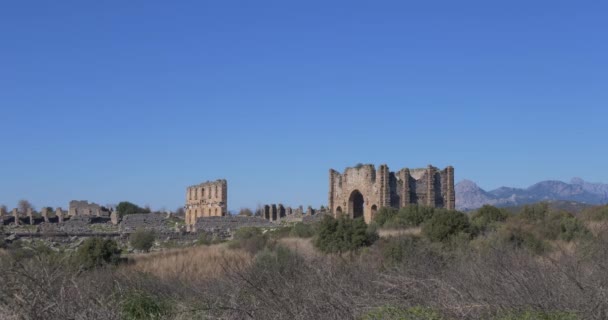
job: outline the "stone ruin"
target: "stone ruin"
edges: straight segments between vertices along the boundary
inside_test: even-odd
[[[228,214],[227,199],[227,181],[223,179],[212,181],[214,182],[209,181],[196,185],[188,187],[186,192],[185,219],[186,224],[189,228],[195,225],[198,218],[203,217],[220,216],[224,216]]]
[[[109,216],[109,211],[104,211],[101,206],[95,203],[89,203],[88,201],[80,200],[82,201],[72,200],[69,204],[69,209],[68,213],[70,217],[77,216],[94,216],[98,217],[103,216]]]
[[[348,168],[341,174],[333,169],[329,170],[329,209],[334,215],[346,214],[353,218],[362,217],[367,223],[371,222],[378,209],[382,207],[388,207],[399,208],[414,204],[451,209],[455,209],[454,168],[450,166],[441,170],[430,165],[426,168],[418,169],[412,169],[404,168],[397,172],[390,172],[387,165],[380,165],[377,171],[373,164]]]

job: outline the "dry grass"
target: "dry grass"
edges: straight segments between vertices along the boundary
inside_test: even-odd
[[[311,259],[316,258],[322,257],[324,255],[316,250],[312,242],[312,238],[304,239],[306,238],[282,238],[277,242],[281,245],[288,248],[293,251],[305,258]]]
[[[608,221],[589,221],[585,222],[585,225],[591,233],[595,236],[605,233],[608,231]]]
[[[163,279],[178,279],[182,280],[197,279],[209,279],[216,278],[224,274],[225,271],[223,266],[227,265],[236,266],[248,266],[252,261],[252,256],[246,252],[241,250],[231,250],[220,244],[221,245],[202,246],[180,249],[173,249],[155,253],[134,255],[129,257],[130,263],[126,268],[136,271],[151,274]]]
[[[378,230],[378,233],[381,238],[397,237],[402,236],[417,236],[421,235],[421,231],[422,232],[420,227],[414,227],[416,228],[400,229],[382,229]]]

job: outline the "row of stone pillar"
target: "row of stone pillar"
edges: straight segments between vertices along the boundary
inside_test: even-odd
[[[293,214],[300,215],[304,214],[302,205],[294,210],[290,207],[285,207],[281,204],[276,205],[275,203],[271,205],[264,205],[262,209],[262,218],[271,221],[275,221],[279,220],[284,217],[289,216]],[[310,206],[308,206],[305,215],[313,215],[317,212]]]
[[[21,215],[18,209],[14,208],[11,213],[14,218],[14,222],[17,226],[21,223],[20,219]],[[32,225],[34,224],[34,220],[33,211],[31,208],[28,208],[25,214],[29,219],[29,224]],[[58,222],[62,223],[64,219],[63,212],[61,208],[56,208],[55,214],[58,218]],[[45,222],[49,223],[49,212],[48,208],[44,208],[41,210],[41,214]],[[0,208],[0,217],[3,217],[8,214],[4,208]]]

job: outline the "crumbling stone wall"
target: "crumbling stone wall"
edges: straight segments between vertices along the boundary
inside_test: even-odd
[[[224,216],[228,213],[227,202],[227,181],[222,179],[212,182],[208,181],[200,184],[188,187],[186,193],[186,203],[185,207],[186,213],[185,221],[188,226],[192,226],[196,224],[196,220],[201,217]]]
[[[374,165],[370,164],[347,168],[342,174],[330,168],[329,175],[329,209],[334,215],[346,214],[353,218],[363,217],[367,223],[371,222],[378,209],[382,207],[388,207],[399,208],[414,204],[451,209],[455,209],[454,170],[451,166],[441,170],[430,165],[426,168],[420,169],[412,169],[404,168],[397,172],[390,172],[387,165],[380,165],[377,171]]]

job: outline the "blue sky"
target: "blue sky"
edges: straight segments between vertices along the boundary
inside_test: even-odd
[[[361,163],[388,164],[390,168],[454,165],[457,180],[472,179],[488,190],[502,185],[523,187],[544,179],[568,180],[576,175],[590,181],[607,182],[608,52],[608,3],[597,1],[181,1],[5,1],[0,4],[0,203],[13,207],[23,197],[37,205],[66,206],[70,199],[85,199],[105,204],[128,200],[170,210],[184,203],[186,186],[220,178],[228,179],[230,210],[274,202],[319,206],[327,202],[328,171]]]

